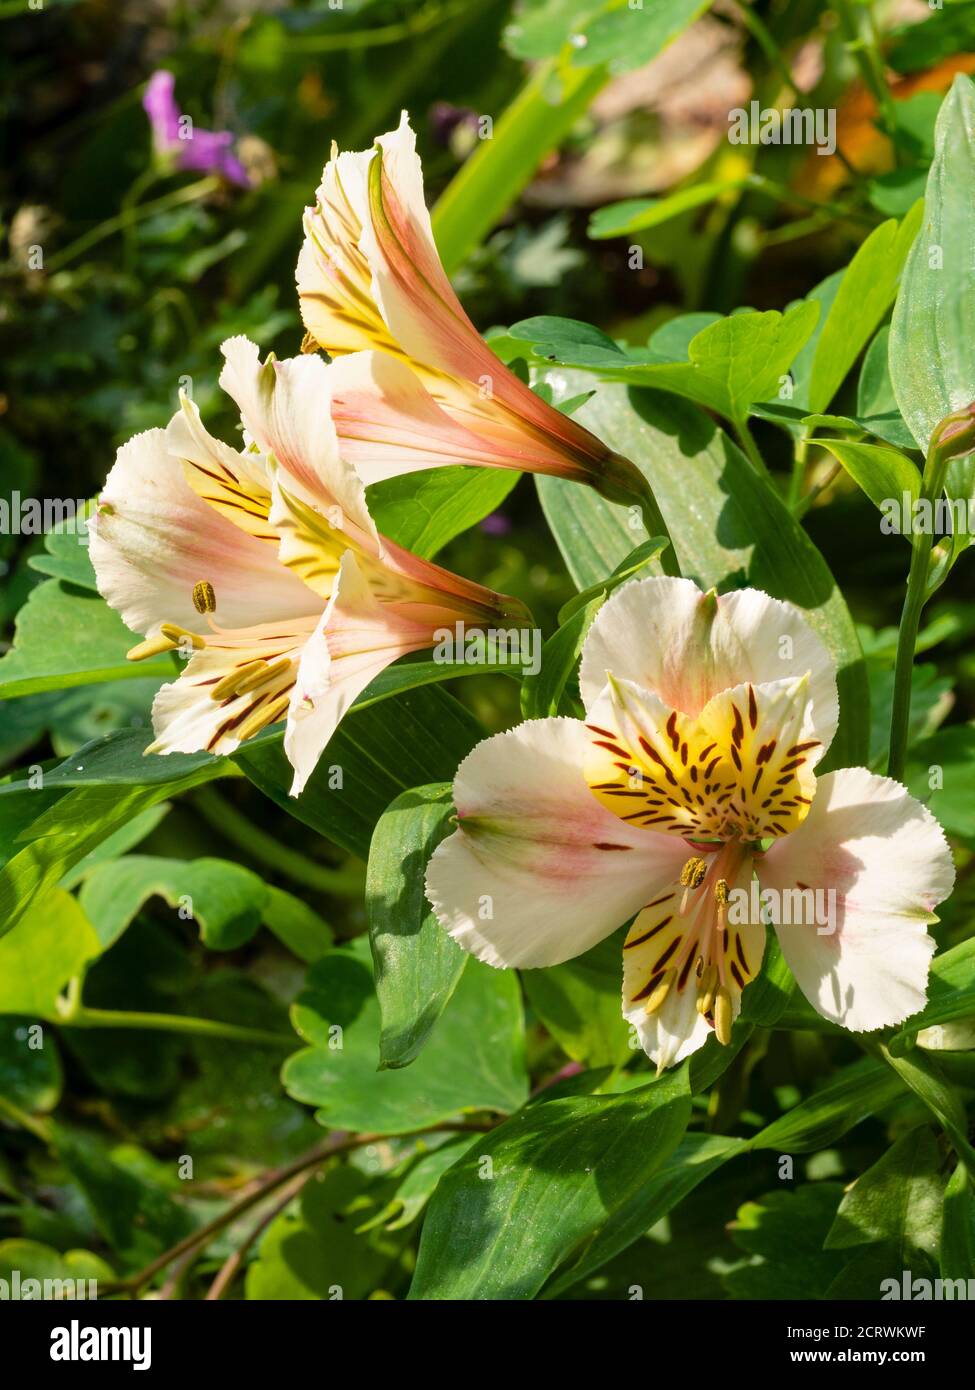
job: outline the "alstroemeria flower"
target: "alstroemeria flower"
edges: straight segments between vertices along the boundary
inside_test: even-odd
[[[854,1031],[872,1030],[902,1021],[923,1006],[933,941],[926,929],[954,883],[951,854],[936,819],[898,783],[858,767],[814,775],[838,724],[835,668],[825,648],[795,608],[753,589],[707,595],[686,579],[650,578],[620,587],[599,611],[585,643],[579,675],[587,722],[562,717],[531,721],[481,743],[461,765],[453,787],[459,828],[433,853],[426,891],[443,926],[469,952],[495,966],[544,968],[581,954],[633,917],[623,948],[623,1013],[660,1069],[674,1064],[701,1046],[713,1031],[726,1044],[745,989],[761,968],[768,919],[802,992],[822,1015]]]
[[[646,494],[646,483],[637,469],[586,430],[542,400],[495,356],[472,324],[452,288],[436,251],[413,134],[405,112],[398,130],[379,137],[373,150],[333,154],[324,171],[316,206],[305,213],[306,235],[296,271],[302,315],[311,340],[337,360],[332,367],[333,416],[346,454],[367,482],[446,464],[495,465],[585,481],[614,501],[632,501]]]
[[[343,714],[372,678],[398,657],[434,646],[436,631],[461,621],[469,626],[512,625],[531,620],[523,605],[452,574],[379,536],[367,509],[362,481],[340,454],[330,418],[327,365],[315,356],[260,363],[257,347],[242,337],[225,342],[221,383],[241,410],[246,448],[239,452],[207,434],[195,406],[186,399],[166,430],[150,430],[123,445],[106,482],[92,526],[90,551],[100,592],[130,628],[147,636],[129,655],[133,660],[178,648],[192,657],[177,680],[160,688],[152,709],[156,740],[148,752],[229,752],[271,723],[286,717],[285,751],[295,771],[292,795],[300,793]]]
[[[143,97],[143,107],[149,119],[155,152],[164,159],[174,161],[178,168],[218,174],[241,187],[250,187],[251,181],[240,161],[233,152],[234,134],[228,131],[213,132],[191,125],[184,130],[182,123],[186,120],[175,99],[175,78],[170,71],[158,70],[149,78]]]

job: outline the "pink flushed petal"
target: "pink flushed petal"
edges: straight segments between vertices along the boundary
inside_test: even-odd
[[[399,658],[432,645],[430,627],[399,615],[393,607],[377,602],[351,551],[342,557],[337,583],[320,623],[304,649],[292,698],[285,738],[285,751],[295,771],[290,795],[299,796],[348,708],[376,675]]]
[[[408,354],[427,367],[467,383],[468,411],[487,417],[494,415],[501,430],[520,434],[526,459],[535,454],[535,469],[591,483],[608,496],[630,500],[647,490],[641,473],[577,423],[542,400],[497,358],[478,333],[447,280],[432,241],[428,216],[419,217],[416,196],[401,196],[401,186],[411,187],[419,176],[412,132],[402,124],[399,131],[378,141],[380,148],[369,167],[369,199],[376,260],[382,263],[373,276],[386,324]],[[401,173],[407,157],[416,164],[417,176],[411,179]],[[409,135],[409,155],[404,154],[401,141]],[[395,158],[390,169],[385,166],[395,148]]]

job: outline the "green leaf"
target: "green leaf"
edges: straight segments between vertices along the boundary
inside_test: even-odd
[[[539,673],[525,677],[521,692],[521,708],[525,719],[542,718],[568,712],[563,708],[565,691],[575,671],[588,630],[603,601],[601,592],[574,612],[543,645]]]
[[[58,579],[81,588],[97,592],[97,585],[88,549],[87,520],[96,505],[93,501],[87,503],[79,523],[56,526],[44,536],[44,552],[29,557],[28,564],[33,570]]]
[[[35,897],[24,915],[0,940],[0,1014],[21,1014],[53,1020],[58,1018],[57,999],[62,989],[101,949],[96,933],[74,898],[59,889]]]
[[[896,517],[899,518],[903,498],[906,494],[913,505],[920,493],[920,474],[915,464],[903,454],[885,446],[846,440],[816,437],[815,443],[831,452],[878,509],[886,513],[885,503],[896,502]]]
[[[908,257],[894,309],[889,346],[891,377],[900,411],[924,453],[931,434],[941,419],[975,400],[975,361],[969,347],[975,336],[975,278],[971,275],[975,257],[975,87],[969,77],[957,74],[940,110],[936,130],[936,150],[926,186],[924,224]]]
[[[821,1182],[771,1192],[740,1207],[728,1230],[736,1245],[752,1257],[749,1263],[732,1268],[723,1274],[722,1281],[733,1300],[792,1300],[824,1297],[841,1265],[842,1257],[821,1247],[843,1189],[836,1183]]]
[[[808,404],[812,412],[823,412],[830,403],[862,350],[868,343],[893,301],[903,266],[921,223],[923,205],[919,200],[900,224],[892,219],[875,228],[861,245],[847,267],[818,336],[811,371]]]
[[[266,885],[267,897],[262,910],[263,922],[293,954],[306,963],[311,963],[326,953],[333,943],[333,933],[327,923],[299,897],[271,885]]]
[[[17,617],[13,648],[0,661],[0,699],[106,681],[174,676],[176,668],[169,654],[139,662],[127,662],[125,653],[140,641],[98,595],[73,589],[52,578],[33,588]]]
[[[751,1141],[753,1148],[776,1150],[781,1153],[808,1152],[827,1147],[865,1118],[884,1109],[902,1094],[902,1087],[895,1076],[880,1063],[870,1058],[865,1058],[843,1069],[821,1088],[761,1130]]]
[[[508,1113],[522,1104],[528,1091],[523,1054],[523,1015],[515,973],[495,970],[471,959],[429,1042],[408,1070],[378,1070],[380,1021],[367,942],[360,938],[348,947],[330,952],[310,967],[306,988],[292,1008],[292,1024],[310,1046],[287,1060],[282,1075],[285,1088],[295,1099],[317,1107],[316,1117],[327,1127],[394,1134],[434,1124],[468,1110],[488,1109]]]
[[[555,1099],[528,1107],[480,1140],[442,1177],[425,1218],[410,1299],[530,1299],[559,1266],[637,1196],[674,1150],[688,1124],[690,1105],[686,1067],[646,1086],[618,1096]]]
[[[402,792],[434,780],[451,781],[458,765],[485,733],[476,720],[455,700],[437,687],[406,692],[393,703],[350,712],[338,729],[300,798],[287,795],[294,775],[278,740],[245,745],[233,758],[254,784],[284,810],[347,850],[366,860],[374,827],[386,807]]]
[[[10,858],[0,872],[0,938],[16,924],[30,905],[61,881],[68,872],[103,842],[168,795],[176,795],[211,778],[219,768],[219,760],[215,767],[204,767],[172,781],[153,786],[132,787],[120,792],[118,787],[110,785],[74,788],[42,812],[19,836],[25,847]]]
[[[968,1121],[964,1104],[950,1083],[945,1079],[933,1057],[918,1048],[905,1055],[897,1055],[882,1044],[877,1044],[877,1052],[909,1089],[913,1091],[936,1119],[950,1139],[961,1162],[965,1164],[971,1176],[975,1177],[975,1152],[968,1140]]]
[[[624,1205],[582,1250],[576,1259],[546,1290],[546,1296],[557,1297],[608,1262],[661,1220],[709,1176],[748,1147],[746,1141],[738,1138],[691,1132],[684,1135],[675,1149],[628,1204]]]
[[[945,1187],[943,1209],[943,1223],[940,1250],[940,1272],[943,1279],[961,1279],[970,1280],[975,1266],[975,1181],[960,1162]]]
[[[260,927],[268,892],[262,879],[243,866],[211,857],[190,861],[131,855],[96,867],[86,879],[79,896],[80,905],[95,928],[104,950],[114,943],[150,898],[158,895],[185,920],[197,921],[204,944],[215,950],[233,950],[251,938]]]
[[[727,180],[697,182],[661,198],[645,199],[631,199],[608,205],[597,210],[590,219],[588,234],[591,239],[599,240],[646,231],[686,212],[713,201],[730,191],[741,190],[749,181],[746,177]]]
[[[585,368],[610,380],[667,390],[703,405],[739,424],[746,419],[750,405],[775,395],[792,362],[813,331],[820,312],[818,301],[808,298],[782,314],[777,311],[737,313],[704,326],[688,343],[688,361],[666,361],[656,347],[625,353],[612,344],[613,350],[601,343],[588,343],[571,320],[526,320],[511,327],[511,336],[531,339],[537,357],[559,361],[563,366]]]
[[[387,1231],[404,1229],[413,1223],[427,1204],[444,1172],[451,1167],[470,1146],[472,1141],[470,1135],[457,1135],[428,1152],[423,1152],[411,1157],[390,1176],[396,1183],[393,1195],[376,1215],[358,1228],[361,1232],[382,1224]]]
[[[383,1250],[380,1237],[362,1235],[356,1227],[357,1207],[369,1189],[369,1177],[350,1166],[331,1168],[322,1179],[304,1186],[297,1210],[289,1210],[274,1219],[261,1241],[257,1257],[247,1270],[246,1299],[265,1301],[364,1299],[375,1290],[392,1258],[393,1247]]]
[[[913,1258],[919,1253],[936,1257],[941,1231],[944,1182],[940,1174],[941,1154],[930,1126],[921,1125],[904,1135],[876,1162],[861,1175],[843,1197],[825,1242],[826,1249],[843,1249],[867,1244],[880,1243],[891,1247],[900,1268],[910,1268]]]
[[[971,790],[975,776],[975,727],[965,724],[941,729],[915,745],[911,751],[906,779],[909,789],[925,803],[948,833],[970,842],[975,840],[975,806]]]
[[[408,550],[427,559],[433,558],[447,543],[480,521],[500,506],[518,482],[520,474],[516,469],[455,467],[428,470],[402,475],[372,486],[368,493],[370,511],[380,532]]]
[[[932,962],[929,975],[928,998],[925,1008],[902,1025],[890,1040],[889,1047],[896,1052],[901,1041],[912,1037],[922,1029],[975,1016],[975,937],[971,937],[938,954]]]
[[[720,592],[750,584],[799,607],[837,661],[842,716],[840,729],[828,755],[830,766],[861,765],[868,753],[869,697],[865,666],[847,606],[820,553],[772,487],[759,476],[728,437],[699,411],[659,392],[628,392],[621,386],[605,386],[580,413],[580,420],[613,448],[631,459],[649,480],[672,540],[682,572],[705,589],[716,587]],[[621,562],[645,533],[629,509],[608,504],[587,490],[549,477],[536,479],[545,514],[574,581],[581,587],[592,584]],[[578,389],[574,373],[565,389]]]
[[[48,1031],[38,1026],[33,1028],[34,1019],[9,1017],[0,1018],[0,1095],[33,1114],[51,1112],[62,1097],[63,1073],[56,1043]]]
[[[620,1011],[622,942],[619,934],[614,934],[581,956],[554,967],[521,971],[521,978],[530,1005],[568,1056],[593,1068],[624,1065],[631,1057],[630,1030]]]
[[[70,1249],[63,1252],[33,1240],[15,1238],[0,1241],[0,1279],[5,1280],[9,1289],[12,1280],[19,1279],[22,1298],[30,1297],[25,1288],[27,1280],[41,1280],[41,1289],[35,1298],[56,1299],[70,1296],[69,1289],[76,1293],[79,1281],[93,1281],[107,1283],[114,1278],[114,1272],[104,1260],[89,1251],[81,1249]],[[86,1292],[79,1297],[88,1297]]]
[[[448,783],[414,788],[398,797],[378,821],[371,844],[366,889],[366,904],[381,1020],[380,1067],[404,1067],[417,1057],[452,995],[469,958],[441,926],[425,898],[424,883],[427,863],[436,845],[452,831],[453,810]]]
[[[529,61],[555,57],[569,40],[572,33],[577,30],[591,17],[605,7],[607,0],[520,0],[512,20],[503,31],[504,48],[514,57]]]
[[[609,4],[584,29],[585,44],[573,48],[572,62],[579,66],[589,66],[596,63],[608,63],[614,75],[630,71],[652,61],[697,18],[710,8],[711,0],[654,0],[645,6],[634,7]]]

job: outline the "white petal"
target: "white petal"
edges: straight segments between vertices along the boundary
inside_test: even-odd
[[[599,611],[586,639],[580,670],[580,688],[588,711],[604,690],[607,670],[655,693],[667,705],[694,717],[717,692],[748,682],[759,684],[810,673],[811,733],[827,748],[836,730],[838,711],[834,660],[798,610],[755,589],[743,589],[719,596],[705,595],[692,581],[673,577],[656,577],[630,582],[614,592]]]
[[[221,346],[226,360],[219,382],[238,404],[246,430],[261,449],[271,454],[288,476],[286,483],[329,518],[332,525],[342,528],[349,522],[375,539],[376,529],[367,508],[364,485],[350,462],[341,457],[336,431],[331,416],[330,382],[326,362],[314,354],[261,364],[257,346],[244,337],[229,339]]]
[[[790,911],[783,893],[809,890],[823,894],[802,913],[793,895],[792,925],[775,923],[784,955],[807,999],[826,1017],[854,1031],[871,1030],[901,1022],[924,1006],[930,960],[936,945],[927,931],[935,907],[950,894],[954,879],[952,857],[941,828],[930,812],[898,783],[856,767],[821,776],[811,810],[800,828],[775,844],[756,867],[762,887],[778,892],[777,914],[781,919]]]
[[[494,966],[544,967],[579,955],[617,928],[653,897],[656,886],[676,879],[689,854],[685,842],[629,827],[601,807],[588,790],[581,771],[588,737],[583,724],[571,719],[555,718],[528,722],[480,743],[460,766],[453,786],[459,829],[437,848],[428,867],[426,890],[440,921],[463,948]]]
[[[198,632],[209,632],[208,616],[200,615],[193,602],[193,587],[202,580],[212,584],[216,598],[215,619],[224,627],[244,627],[322,611],[315,594],[279,563],[276,548],[247,534],[198,497],[185,480],[181,463],[169,451],[165,431],[151,430],[132,439],[121,448],[101,494],[97,515],[90,525],[90,552],[100,592],[134,632],[154,635],[164,621]]]

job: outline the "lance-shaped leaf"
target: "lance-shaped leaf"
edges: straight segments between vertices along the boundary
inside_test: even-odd
[[[380,1058],[381,1067],[402,1067],[415,1060],[447,1004],[470,958],[442,928],[429,905],[424,892],[425,868],[436,845],[451,831],[453,814],[449,783],[414,788],[398,797],[379,820],[371,842],[366,890],[366,904],[381,1019]]]
[[[680,1068],[662,1079],[623,1095],[557,1099],[528,1107],[476,1143],[441,1179],[424,1222],[411,1299],[531,1299],[558,1267],[640,1193],[673,1152],[686,1127],[691,1112],[686,1068]]]
[[[929,1126],[923,1124],[902,1137],[874,1164],[861,1175],[843,1197],[825,1243],[826,1249],[843,1249],[866,1244],[881,1243],[891,1248],[899,1260],[898,1268],[910,1268],[912,1259],[918,1253],[936,1256],[941,1230],[944,1181],[940,1174],[941,1156],[934,1134]]]
[[[959,73],[944,100],[937,121],[936,146],[925,193],[924,223],[909,254],[894,310],[889,346],[891,377],[899,408],[922,450],[926,452],[931,433],[941,419],[975,400],[975,359],[970,348],[975,336],[975,86],[970,78]]]

